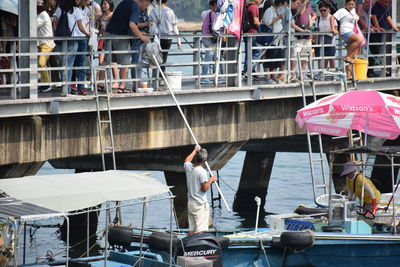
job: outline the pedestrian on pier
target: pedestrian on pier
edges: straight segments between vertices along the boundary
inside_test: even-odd
[[[140,10],[146,9],[150,4],[150,0],[123,0],[117,7],[114,12],[112,17],[107,25],[106,32],[106,36],[115,36],[128,35],[132,34],[137,37],[143,42],[150,42],[149,38],[138,29]],[[113,61],[107,56],[107,64],[110,64],[111,61],[124,66],[119,71],[119,80],[128,79],[128,69],[127,65],[131,64],[131,56],[125,53],[119,53],[114,55]],[[106,51],[112,50],[113,51],[127,51],[131,49],[131,44],[129,39],[111,39],[111,48],[106,46]],[[125,87],[125,81],[120,81],[118,88],[117,86],[118,93],[128,93],[132,91]]]
[[[335,20],[340,21],[340,35],[343,38],[347,45],[347,54],[344,59],[345,63],[354,64],[353,60],[356,54],[356,51],[361,48],[362,41],[355,31],[356,25],[359,19],[355,9],[355,0],[346,0],[345,7],[340,9],[336,12],[335,12],[331,18],[331,27],[335,35],[339,34],[337,27],[335,25]],[[347,79],[352,79],[352,69],[349,64],[346,69],[346,73]]]
[[[37,37],[53,37],[53,31],[52,22],[50,17],[46,10],[43,0],[37,0]],[[49,39],[42,39],[38,41],[38,53],[49,53],[53,51],[55,44],[53,40]],[[40,83],[51,83],[50,75],[48,70],[40,70]],[[39,69],[47,67],[47,62],[49,58],[49,55],[39,55],[38,60],[38,65]],[[52,88],[48,85],[41,85],[38,90],[49,92]]]
[[[150,29],[150,33],[155,35],[160,34],[160,45],[163,50],[169,50],[172,44],[172,38],[168,35],[179,35],[179,30],[177,25],[178,23],[178,19],[174,12],[171,8],[167,6],[167,0],[161,0],[161,6],[154,8],[150,13],[149,17]],[[168,55],[168,51],[162,51],[163,59],[163,63],[165,64],[167,60]],[[178,48],[179,49],[183,48],[182,47],[180,38],[177,38]],[[165,66],[161,66],[162,71],[165,72]]]
[[[189,229],[188,234],[191,235],[195,233],[201,233],[209,230],[208,229],[210,220],[210,210],[206,194],[212,184],[218,180],[214,175],[209,178],[205,168],[205,163],[207,160],[207,150],[202,148],[197,144],[194,149],[186,158],[184,162],[184,169],[186,174],[188,193],[188,215]]]

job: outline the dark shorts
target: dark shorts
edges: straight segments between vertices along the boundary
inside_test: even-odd
[[[327,46],[329,47],[324,47],[324,57],[329,57],[327,56],[331,57],[336,55],[335,54],[336,51],[334,46]],[[318,57],[322,56],[321,49],[322,51],[322,47],[317,47],[315,50],[315,56]]]
[[[118,52],[116,53],[112,53],[112,57],[111,62],[115,62],[122,65],[127,65],[131,64],[131,53],[127,51],[131,50],[131,44],[129,39],[112,39],[111,42],[105,42],[105,51],[109,51],[110,47],[108,46],[111,45],[111,51],[114,52]],[[105,36],[117,37],[119,35],[114,35],[106,32]],[[106,62],[108,62],[109,58],[109,53],[106,53]]]
[[[278,60],[276,59],[281,59],[283,60],[275,61],[268,61],[263,64],[265,68],[272,68],[270,69],[279,68],[283,63],[284,65],[285,61],[284,49],[280,48],[272,48],[267,50],[264,56],[265,59],[271,59]]]

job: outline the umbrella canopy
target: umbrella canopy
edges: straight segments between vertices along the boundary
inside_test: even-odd
[[[300,128],[305,124],[308,131],[336,136],[342,136],[346,135],[349,129],[358,130],[370,135],[386,139],[396,139],[400,133],[400,98],[394,96],[371,90],[353,91],[328,96],[308,105],[297,112],[296,121]]]
[[[18,0],[1,0],[0,3],[0,10],[6,11],[13,14],[18,15]]]

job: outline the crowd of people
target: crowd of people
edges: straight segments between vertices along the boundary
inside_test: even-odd
[[[343,8],[338,9],[336,2],[332,0],[293,0],[289,8],[289,0],[247,0],[245,12],[249,27],[245,32],[250,34],[263,32],[274,33],[273,37],[263,43],[257,38],[252,38],[252,46],[251,57],[253,62],[261,58],[265,59],[263,65],[265,77],[253,75],[253,79],[265,78],[267,83],[284,83],[284,70],[288,68],[285,64],[285,59],[289,51],[284,48],[290,41],[291,47],[290,54],[292,59],[296,59],[298,53],[303,56],[314,52],[317,57],[324,56],[324,62],[320,61],[320,67],[335,68],[336,41],[338,36],[345,41],[347,53],[343,60],[349,64],[347,70],[347,79],[352,77],[350,64],[353,64],[356,53],[360,53],[362,47],[365,43],[365,32],[370,27],[372,33],[370,39],[370,52],[369,62],[372,67],[382,63],[379,59],[379,54],[390,53],[391,49],[392,34],[387,31],[399,31],[391,17],[392,11],[390,0],[365,0],[357,5],[356,0],[346,0]],[[298,78],[294,72],[297,66],[297,61],[291,60],[290,69],[293,75],[289,76],[289,81],[296,81]],[[247,48],[248,41],[244,37],[246,55],[243,69],[246,73],[248,66],[247,57],[249,52]],[[368,72],[368,77],[375,77],[379,75],[371,68]],[[259,64],[252,63],[252,71],[256,73]],[[307,61],[302,59],[300,68],[305,69]],[[259,46],[269,46],[267,50],[258,49]],[[290,30],[292,39],[288,41],[287,34]],[[390,57],[386,57],[386,64],[390,66]],[[326,33],[317,35],[307,34],[312,32]],[[369,10],[370,4],[372,12],[369,19]],[[382,45],[385,41],[390,44]],[[385,75],[392,75],[389,71]]]
[[[389,31],[399,31],[391,17],[392,11],[390,0],[365,0],[359,3],[354,0],[346,0],[343,8],[338,8],[334,0],[292,0],[290,6],[288,0],[246,0],[242,26],[244,33],[245,58],[243,68],[245,76],[250,66],[252,72],[264,73],[264,76],[252,75],[252,79],[264,79],[267,84],[281,83],[298,80],[296,54],[302,54],[301,68],[305,69],[307,62],[303,56],[312,53],[325,60],[319,60],[319,68],[335,68],[336,44],[338,37],[346,42],[347,55],[342,59],[349,64],[348,79],[352,74],[350,68],[357,53],[367,52],[361,47],[365,41],[365,32],[370,28],[369,65],[368,77],[375,77],[381,74],[374,72],[374,67],[386,61],[386,65],[391,65],[390,57],[384,58],[380,55],[391,52],[392,35]],[[102,0],[100,4],[87,0],[37,0],[37,36],[42,37],[38,42],[38,52],[43,53],[38,58],[40,90],[45,92],[54,89],[54,84],[67,80],[69,94],[86,94],[88,43],[93,28],[89,25],[93,20],[98,37],[98,56],[100,65],[111,65],[113,77],[112,89],[122,94],[133,91],[125,85],[129,74],[129,65],[139,63],[139,50],[142,44],[150,41],[150,36],[161,34],[160,45],[163,50],[162,59],[165,64],[173,39],[168,35],[179,35],[178,20],[174,12],[167,4],[168,0],[161,0],[161,6],[156,6],[149,12],[148,7],[154,0],[123,0],[117,5],[111,0]],[[205,49],[201,71],[201,85],[214,83],[209,78],[219,67],[209,62],[215,62],[217,55],[217,35],[213,27],[219,15],[221,1],[209,0],[209,7],[201,13],[202,25],[202,33],[213,37],[202,37],[201,42]],[[1,17],[2,37],[17,37],[17,16],[4,11]],[[0,84],[10,83],[12,73],[8,72],[1,73],[1,69],[10,68],[10,58],[2,57],[0,61]],[[67,56],[47,55],[53,51],[63,52],[63,42],[44,38],[55,37],[88,37],[77,39],[71,39],[66,42]],[[104,71],[99,71],[96,75],[98,82],[97,90],[104,91]],[[8,53],[12,52],[12,42],[3,41],[0,45],[0,52]],[[130,68],[130,78],[140,78],[141,69],[137,68]],[[266,38],[252,37],[251,33],[267,32],[274,34]],[[48,67],[53,68],[67,66],[67,71],[56,70],[48,71],[44,69]],[[286,58],[289,53],[292,59],[288,67]],[[129,39],[118,39],[117,36],[134,36]],[[287,68],[291,70],[290,75],[285,76]],[[178,48],[183,47],[179,37]],[[136,51],[127,56],[127,50]],[[263,58],[263,64],[255,63]],[[385,75],[391,75],[389,67]],[[252,47],[251,51],[247,48],[250,43]],[[268,49],[259,49],[261,45]],[[291,39],[287,39],[289,31]],[[286,47],[290,44],[290,52]],[[381,44],[388,41],[386,46]],[[104,40],[111,37],[111,41]],[[112,56],[108,52],[111,48]]]

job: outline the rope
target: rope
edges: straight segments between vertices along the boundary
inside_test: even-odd
[[[264,254],[266,262],[268,267],[270,267],[270,265],[265,249],[263,243],[261,239],[259,239],[260,247]]]

